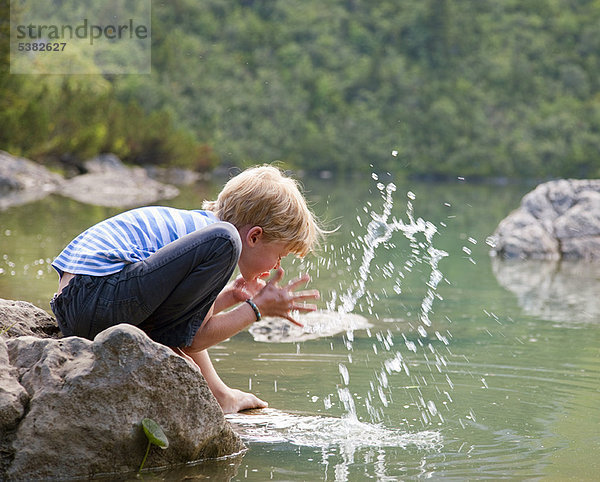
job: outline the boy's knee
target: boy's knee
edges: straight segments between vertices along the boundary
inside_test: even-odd
[[[232,257],[236,263],[241,253],[242,245],[239,233],[236,228],[232,224],[225,222],[218,222],[213,225],[213,235],[218,239],[222,239],[225,250],[229,250]]]

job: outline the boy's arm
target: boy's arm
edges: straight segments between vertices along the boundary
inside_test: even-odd
[[[284,270],[278,267],[274,276],[254,298],[254,302],[258,307],[263,316],[276,316],[284,318],[299,326],[303,326],[291,316],[291,311],[315,311],[317,307],[313,304],[305,304],[306,300],[319,299],[319,292],[315,290],[310,290],[294,292],[295,289],[309,280],[308,275],[304,275],[281,288],[277,283],[283,278]],[[242,303],[232,310],[218,314],[215,306],[209,311],[195,335],[191,345],[185,350],[188,353],[201,351],[229,338],[253,324],[256,320],[256,315],[249,303]]]
[[[185,348],[186,353],[190,354],[196,352],[200,352],[225,340],[233,336],[251,325],[256,321],[256,315],[248,303],[242,303],[241,305],[229,311],[223,313],[215,314],[216,310],[210,309],[204,321],[196,333],[190,346]]]
[[[211,390],[225,413],[232,413],[242,410],[253,408],[265,408],[267,403],[253,395],[229,387],[220,379],[211,362],[206,349],[234,335],[249,326],[256,321],[256,315],[252,307],[247,302],[230,311],[217,314],[217,303],[215,302],[195,336],[191,345],[177,351],[189,358],[199,367]],[[274,276],[253,299],[265,316],[280,316],[294,323],[300,324],[290,316],[290,310],[311,311],[316,310],[316,306],[303,303],[309,299],[318,299],[319,293],[315,290],[310,290],[294,293],[294,289],[309,280],[308,276],[303,276],[283,287],[279,287],[278,283],[283,277],[284,272],[280,267]],[[228,298],[224,295],[222,302]]]
[[[199,367],[211,391],[217,400],[224,413],[236,413],[242,410],[257,408],[266,408],[269,404],[250,393],[246,393],[239,390],[228,387],[221,379],[214,368],[207,351],[203,350],[198,352],[188,352],[186,348],[182,348],[182,352],[187,356]]]
[[[214,302],[213,310],[215,314],[227,309],[249,298],[253,298],[266,284],[264,280],[258,279],[251,282],[247,282],[239,275],[235,280],[223,289]]]
[[[227,288],[225,288],[216,298],[212,308],[214,313],[218,313],[231,307],[235,305],[238,301],[235,300],[232,291]]]

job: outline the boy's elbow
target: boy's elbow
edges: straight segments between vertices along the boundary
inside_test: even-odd
[[[202,326],[195,334],[191,344],[187,347],[184,348],[184,351],[188,353],[197,353],[207,349],[211,346],[205,342],[205,338],[202,334]]]

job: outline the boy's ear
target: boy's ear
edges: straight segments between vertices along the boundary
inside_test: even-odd
[[[258,226],[253,226],[253,227],[249,229],[247,234],[246,237],[249,244],[252,245],[256,243],[262,236],[263,232],[262,228]]]

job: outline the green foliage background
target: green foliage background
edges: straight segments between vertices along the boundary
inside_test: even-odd
[[[388,170],[400,175],[436,178],[454,176],[532,178],[600,176],[600,0],[591,0],[267,0],[176,0],[152,3],[152,75],[109,76],[18,76],[8,74],[8,0],[1,0],[0,148],[41,161],[67,157],[84,158],[99,152],[113,152],[131,163],[151,163],[209,169],[220,163],[241,165],[282,159],[288,167],[337,171]],[[62,7],[74,3],[78,0],[63,0]]]

